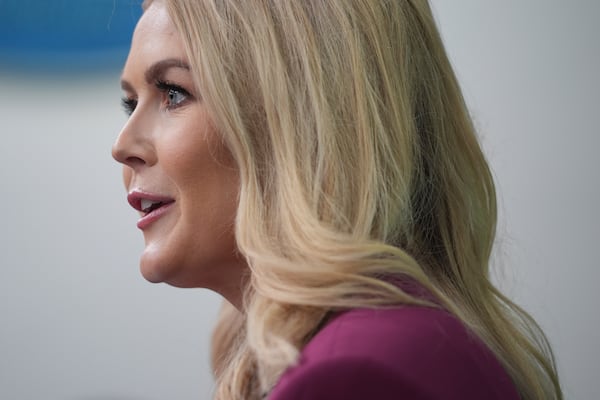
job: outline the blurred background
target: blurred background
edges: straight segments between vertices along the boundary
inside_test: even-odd
[[[135,224],[137,217],[127,204],[118,165],[110,157],[110,147],[126,118],[120,106],[119,74],[128,50],[131,32],[140,14],[139,0],[0,0],[0,399],[120,400],[209,399],[213,386],[209,368],[209,336],[220,302],[218,295],[199,289],[183,290],[145,282],[138,271],[138,258],[144,244]],[[576,400],[593,399],[600,393],[596,370],[600,352],[595,336],[600,327],[598,284],[600,277],[597,248],[600,237],[600,178],[599,135],[600,51],[599,2],[580,0],[568,2],[542,0],[493,2],[477,0],[431,0],[439,25],[497,181],[501,213],[493,276],[499,285],[539,320],[554,346],[567,398]]]

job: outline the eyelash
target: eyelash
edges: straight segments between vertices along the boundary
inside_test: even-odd
[[[137,105],[137,99],[125,97],[121,98],[121,103],[122,107],[127,115],[127,116],[131,116],[131,115],[134,111]]]
[[[155,86],[166,98],[167,105],[165,108],[168,110],[173,110],[185,104],[191,97],[190,93],[179,85],[160,80],[155,81]],[[139,101],[135,98],[122,97],[121,102],[122,106],[126,114],[129,116],[134,112]],[[175,94],[182,95],[184,98],[175,104],[170,104],[170,96]]]
[[[173,105],[167,105],[166,109],[171,110],[177,108],[183,105],[191,96],[189,92],[180,86],[175,84],[164,81],[158,80],[155,83],[155,85],[158,89],[160,91],[167,97],[167,102],[169,102],[169,97],[173,94],[179,94],[185,98]]]

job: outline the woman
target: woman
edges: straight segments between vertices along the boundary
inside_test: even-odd
[[[124,105],[130,117],[113,148],[113,157],[123,164],[129,203],[142,214],[138,224],[147,243],[139,264],[146,279],[182,287],[205,287],[222,294],[227,301],[213,343],[218,399],[484,399],[562,399],[551,350],[535,322],[489,283],[488,266],[495,231],[496,209],[494,185],[426,0],[147,0],[123,73]]]

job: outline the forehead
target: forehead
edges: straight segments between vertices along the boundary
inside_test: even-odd
[[[163,59],[175,58],[185,60],[185,53],[183,45],[178,32],[169,15],[166,7],[162,1],[153,1],[143,14],[136,27],[133,35],[131,47],[129,55],[123,71],[123,76],[127,75],[138,68],[146,68],[147,66]]]
[[[166,6],[162,1],[154,1],[147,7],[139,20],[134,33],[134,37],[150,33],[160,33],[170,35],[176,34],[175,28],[168,13]]]

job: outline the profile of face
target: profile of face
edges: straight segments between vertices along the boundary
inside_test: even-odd
[[[129,116],[113,147],[113,157],[123,165],[123,174],[129,202],[139,213],[141,217],[136,226],[143,232],[145,247],[139,263],[143,277],[152,282],[165,282],[178,287],[208,287],[228,297],[234,296],[229,292],[238,290],[244,265],[236,251],[234,235],[234,222],[238,200],[239,176],[237,167],[214,124],[200,93],[195,86],[183,44],[164,4],[159,0],[153,2],[144,13],[135,30],[129,55],[122,74],[123,104]]]

